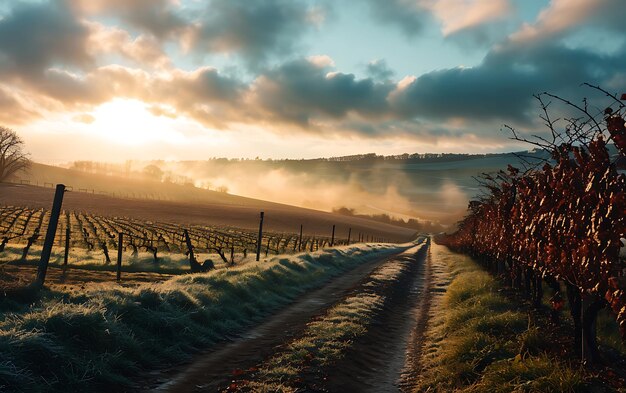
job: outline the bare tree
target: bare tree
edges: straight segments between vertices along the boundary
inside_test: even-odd
[[[1,126],[0,127],[0,182],[4,182],[12,175],[21,170],[27,169],[30,165],[30,161],[27,154],[23,150],[24,143],[14,130]]]

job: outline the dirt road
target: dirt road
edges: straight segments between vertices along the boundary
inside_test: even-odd
[[[322,288],[306,294],[290,306],[273,316],[266,322],[254,328],[241,337],[207,353],[198,357],[196,361],[186,367],[180,369],[167,371],[153,376],[159,385],[155,387],[150,385],[154,392],[170,392],[217,391],[219,387],[228,383],[234,370],[239,370],[251,368],[272,354],[275,347],[297,336],[304,328],[308,322],[323,312],[335,303],[346,296],[377,267],[395,257],[391,256],[374,260],[359,266],[351,271],[336,278]]]
[[[265,323],[253,329],[246,335],[198,357],[195,362],[184,368],[154,375],[157,386],[146,386],[147,390],[163,392],[227,391],[230,382],[243,370],[254,370],[288,343],[300,337],[308,323],[318,318],[333,306],[363,290],[362,284],[378,269],[383,269],[389,264],[401,261],[409,266],[395,284],[386,290],[387,301],[377,315],[365,334],[357,338],[341,360],[325,371],[321,382],[318,374],[314,385],[302,386],[302,391],[318,391],[341,392],[349,391],[370,392],[396,392],[400,390],[410,390],[414,379],[419,373],[421,352],[424,336],[431,313],[432,294],[441,290],[438,279],[433,279],[442,272],[440,264],[432,258],[429,248],[414,247],[404,253],[370,262],[330,282],[327,286],[304,296],[286,309],[272,317]],[[312,376],[302,375],[304,381]]]

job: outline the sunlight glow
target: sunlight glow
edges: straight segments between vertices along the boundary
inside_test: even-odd
[[[149,111],[146,103],[137,100],[121,99],[116,99],[101,105],[90,114],[95,120],[89,126],[89,130],[116,143],[126,145],[139,145],[149,142],[165,142],[175,144],[184,143],[185,139],[184,135],[176,130],[176,119],[160,116],[156,116]]]

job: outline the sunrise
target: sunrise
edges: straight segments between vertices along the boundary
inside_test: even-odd
[[[354,0],[0,0],[0,392],[249,392],[620,392],[626,389],[626,4],[623,0]]]

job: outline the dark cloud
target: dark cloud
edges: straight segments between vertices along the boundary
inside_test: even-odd
[[[383,23],[397,25],[407,36],[413,36],[421,32],[430,17],[430,12],[425,8],[418,5],[417,2],[409,0],[367,0],[370,7],[373,18]]]
[[[332,118],[337,119],[345,117],[349,112],[354,112],[364,117],[372,118],[383,115],[388,109],[386,98],[389,92],[393,89],[393,85],[389,83],[378,83],[369,78],[363,79],[358,79],[352,74],[345,74],[337,72],[332,72],[326,67],[322,67],[305,60],[300,60],[288,63],[270,71],[263,73],[255,82],[252,87],[255,98],[255,103],[274,119],[281,120],[287,120],[305,126],[314,118]]]
[[[193,45],[198,49],[224,53],[237,53],[242,55],[255,69],[266,60],[269,55],[281,55],[288,54],[293,48],[295,42],[313,22],[308,19],[310,15],[306,6],[302,2],[291,0],[258,0],[253,2],[246,0],[213,0],[207,7],[196,32]]]
[[[138,97],[148,102],[159,103],[166,103],[175,109],[180,114],[185,114],[204,124],[214,127],[228,129],[233,122],[242,121],[247,117],[246,109],[242,102],[242,98],[246,88],[244,84],[238,80],[221,74],[215,68],[205,68],[190,72],[175,72],[170,79],[157,79],[150,83],[151,88],[149,97],[144,93]]]
[[[84,67],[91,64],[92,60],[85,49],[87,43],[89,31],[84,25],[79,22],[72,11],[63,0],[55,0],[45,3],[35,3],[17,4],[0,22],[0,72],[25,75],[31,78],[51,66]]]
[[[492,51],[479,66],[471,68],[456,68],[432,72],[422,75],[395,96],[393,100],[394,109],[404,116],[417,116],[427,118],[451,119],[456,117],[482,120],[497,119],[508,121],[529,122],[535,117],[536,105],[533,94],[548,91],[573,98],[582,98],[580,84],[586,82],[604,85],[617,73],[626,59],[626,51],[613,55],[602,55],[583,49],[573,49],[555,44],[546,44],[541,46],[521,47],[516,45]]]
[[[384,59],[378,59],[372,61],[367,64],[366,69],[366,73],[372,78],[378,80],[390,80],[396,73],[389,67]]]
[[[438,119],[461,118],[487,119],[493,118],[521,120],[532,98],[534,82],[534,76],[523,73],[512,73],[510,69],[495,69],[485,66],[473,68],[456,68],[432,72],[421,76],[393,97],[394,108],[402,117],[413,117],[417,116]]]

